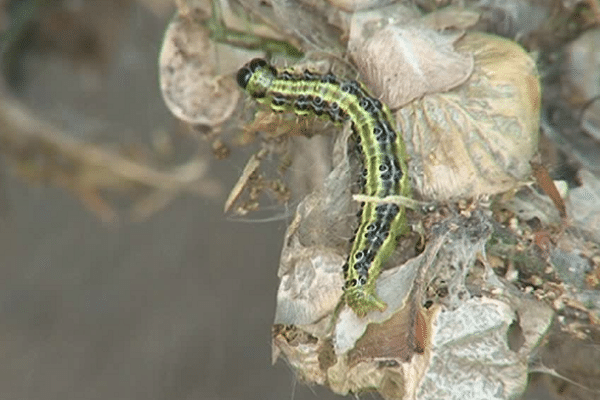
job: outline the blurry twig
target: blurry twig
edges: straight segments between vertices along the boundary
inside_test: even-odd
[[[171,199],[184,191],[206,196],[214,196],[222,190],[217,182],[204,177],[207,170],[207,161],[198,156],[168,171],[161,171],[151,167],[131,160],[95,145],[79,141],[45,121],[39,119],[28,109],[10,95],[2,83],[0,83],[0,127],[0,150],[8,163],[22,176],[30,181],[43,182],[68,189],[105,222],[116,221],[117,215],[113,209],[101,195],[101,190],[120,189],[150,189],[149,196],[134,206],[132,216],[136,219],[145,218],[165,205]]]

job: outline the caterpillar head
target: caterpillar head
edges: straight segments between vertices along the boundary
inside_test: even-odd
[[[266,60],[258,58],[255,58],[240,69],[237,74],[237,81],[238,85],[247,91],[252,97],[257,99],[265,97],[266,92],[277,75],[277,72],[274,67],[268,64]]]

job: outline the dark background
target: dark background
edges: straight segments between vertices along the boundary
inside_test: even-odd
[[[282,360],[271,366],[270,330],[274,314],[278,261],[286,221],[259,224],[228,221],[222,212],[226,192],[232,187],[248,156],[236,151],[227,161],[213,161],[210,174],[221,181],[224,191],[214,200],[192,195],[180,197],[146,221],[134,224],[124,217],[115,226],[103,223],[67,190],[49,185],[30,184],[19,179],[2,163],[0,177],[0,399],[277,399],[336,398],[324,389],[297,384],[293,372]],[[158,84],[157,61],[163,32],[175,8],[151,2],[102,1],[64,2],[28,15],[23,37],[5,60],[5,76],[14,95],[39,115],[88,141],[119,143],[148,142],[149,133],[161,129],[171,132],[180,128],[162,101]],[[3,13],[18,6],[28,2],[5,2]]]

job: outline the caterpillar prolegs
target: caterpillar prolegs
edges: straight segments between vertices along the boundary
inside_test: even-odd
[[[380,198],[392,195],[408,196],[410,192],[403,138],[394,129],[395,124],[390,109],[376,98],[371,96],[363,86],[354,80],[340,80],[333,73],[319,74],[306,70],[302,74],[289,70],[278,70],[263,59],[254,59],[238,71],[237,82],[251,96],[261,103],[269,105],[274,111],[292,111],[299,115],[313,114],[329,119],[335,123],[350,122],[361,157],[363,169],[360,179],[361,193]],[[375,293],[375,283],[381,271],[382,265],[397,246],[397,237],[406,231],[407,227],[404,207],[396,204],[372,202],[362,203],[358,213],[359,225],[352,240],[352,247],[347,260],[343,267],[344,281],[344,301],[360,317],[373,310],[384,311],[387,305]]]

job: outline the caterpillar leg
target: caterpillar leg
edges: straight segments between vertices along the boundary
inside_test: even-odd
[[[346,304],[360,317],[364,317],[369,312],[376,310],[382,312],[387,308],[387,304],[374,293],[374,288],[368,288],[364,286],[354,286],[356,287],[346,288],[344,295]]]

